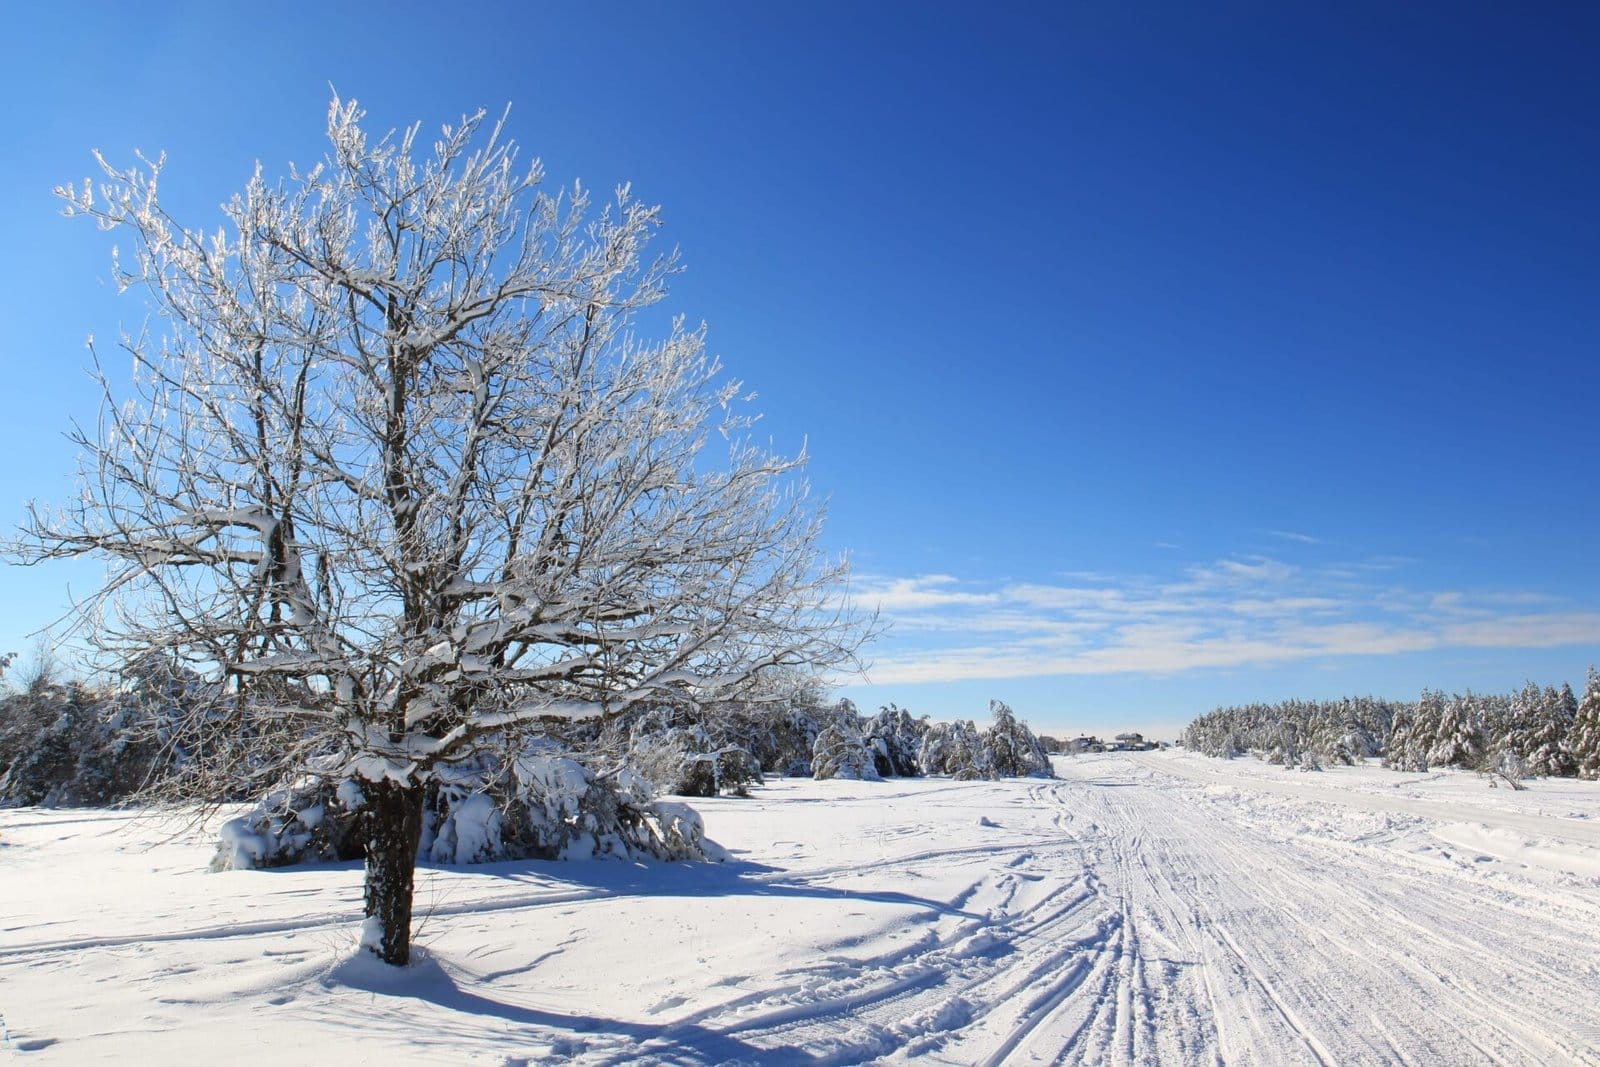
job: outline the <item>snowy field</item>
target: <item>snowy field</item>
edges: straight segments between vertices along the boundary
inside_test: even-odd
[[[1600,784],[1542,780],[1517,793],[1463,773],[1399,774],[1371,767],[1312,774],[1173,753],[1058,758],[1062,781],[772,781],[751,799],[696,802],[731,861],[718,865],[510,864],[419,871],[420,963],[400,973],[351,956],[362,874],[356,865],[206,874],[212,838],[146,817],[92,811],[0,810],[0,1005],[8,1054],[43,1063],[523,1063],[567,1059],[584,1064],[1067,1063],[1217,1063],[1600,1064]]]

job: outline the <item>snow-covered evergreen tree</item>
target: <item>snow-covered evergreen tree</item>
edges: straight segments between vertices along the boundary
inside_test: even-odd
[[[921,773],[918,757],[923,737],[928,728],[927,720],[915,718],[907,711],[891,703],[865,724],[861,731],[873,753],[879,775],[903,777],[915,776]]]
[[[873,781],[881,780],[873,754],[869,749],[864,738],[856,731],[840,725],[831,725],[822,730],[815,742],[812,758],[813,777],[819,780],[834,778]]]
[[[991,766],[996,774],[1002,777],[1020,777],[1029,776],[1054,777],[1050,761],[1038,739],[1024,722],[1018,720],[1011,708],[1001,700],[991,700],[990,707],[993,723],[983,738],[989,750]]]
[[[956,720],[952,722],[931,724],[924,737],[917,761],[925,774],[946,775],[961,780],[986,779],[999,777],[993,766],[990,752],[975,724],[969,720]]]
[[[1570,724],[1561,696],[1553,687],[1541,689],[1530,680],[1514,699],[1509,732],[1504,746],[1517,757],[1529,776],[1554,776],[1572,774],[1573,762],[1567,746],[1567,734]]]
[[[1475,697],[1469,693],[1464,696],[1455,695],[1444,702],[1432,745],[1426,757],[1429,764],[1439,766],[1478,767],[1484,757],[1484,742]]]
[[[1384,764],[1394,769],[1414,772],[1427,770],[1429,766],[1428,758],[1435,745],[1438,725],[1443,716],[1444,704],[1441,694],[1425,689],[1417,702],[1405,716],[1399,717],[1384,752]]]
[[[1410,718],[1411,708],[1365,697],[1329,702],[1286,701],[1271,705],[1259,704],[1215,709],[1194,719],[1181,734],[1180,743],[1191,750],[1228,759],[1249,752],[1292,765],[1301,765],[1309,751],[1317,762],[1349,763],[1382,753],[1385,747],[1378,739],[1389,739],[1401,717]]]
[[[713,710],[661,705],[629,718],[626,723],[627,741],[621,744],[600,742],[661,792],[686,796],[746,795],[749,785],[762,781],[761,763],[742,742],[741,734],[753,733],[745,719]]]
[[[1593,665],[1589,667],[1584,694],[1574,713],[1571,735],[1571,749],[1575,773],[1582,777],[1590,779],[1600,778],[1600,674]]]

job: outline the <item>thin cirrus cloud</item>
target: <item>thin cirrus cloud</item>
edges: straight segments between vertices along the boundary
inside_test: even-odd
[[[1320,538],[1300,532],[1284,530],[1269,530],[1265,532],[1270,536],[1306,545],[1317,545],[1322,543]]]
[[[1407,561],[1392,556],[1306,570],[1263,555],[1192,565],[1170,580],[1142,577],[1116,582],[1102,575],[1075,575],[1066,583],[972,582],[948,574],[860,578],[852,594],[863,607],[876,608],[893,627],[868,676],[874,684],[902,684],[1062,675],[1173,674],[1195,669],[1264,666],[1314,658],[1414,653],[1449,648],[1537,648],[1600,643],[1600,613],[1565,609],[1556,598],[1537,592],[1414,591],[1390,580]]]

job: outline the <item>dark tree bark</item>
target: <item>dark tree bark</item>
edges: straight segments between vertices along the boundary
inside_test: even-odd
[[[368,803],[365,851],[365,913],[368,918],[377,917],[380,927],[380,942],[373,950],[386,963],[403,967],[409,960],[414,869],[421,834],[424,793],[422,785],[403,785],[390,781],[364,785]]]

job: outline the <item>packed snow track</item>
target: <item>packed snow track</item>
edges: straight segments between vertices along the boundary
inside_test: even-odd
[[[420,962],[399,973],[350,953],[361,875],[352,865],[205,875],[205,835],[121,812],[0,811],[0,1008],[6,1048],[44,1063],[185,1061],[226,1053],[231,1062],[346,1062],[764,1064],[1600,1064],[1600,784],[1542,780],[1517,793],[1465,773],[1401,774],[1367,766],[1313,774],[1166,752],[1057,758],[1060,781],[771,782],[750,799],[699,802],[710,831],[733,855],[718,865],[506,864],[419,872]]]

